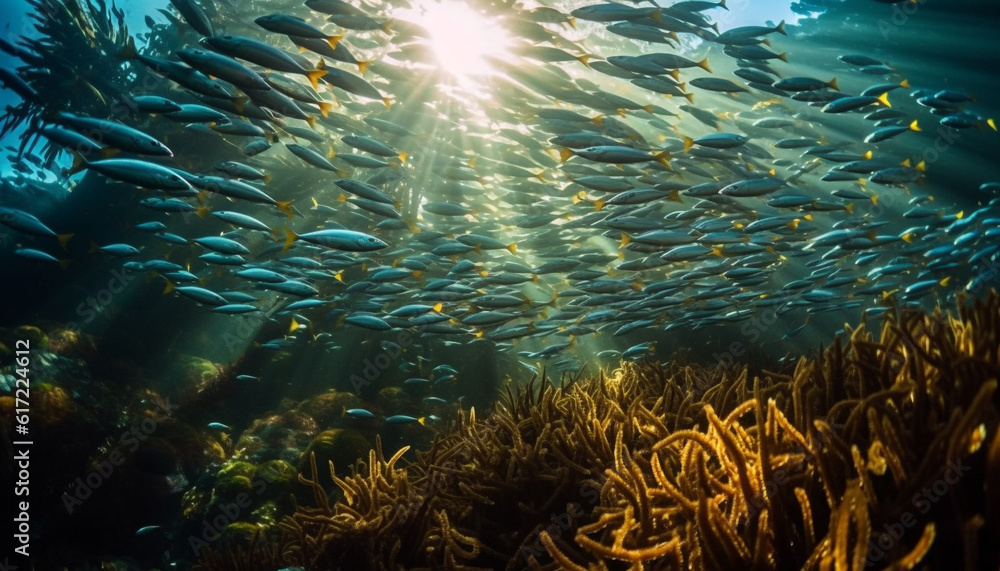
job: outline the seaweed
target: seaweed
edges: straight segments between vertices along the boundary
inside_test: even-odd
[[[688,364],[624,363],[617,371],[557,388],[542,377],[515,391],[508,389],[490,414],[480,419],[473,410],[461,413],[456,423],[407,466],[400,466],[405,448],[386,460],[379,445],[349,478],[338,478],[330,465],[330,475],[343,497],[333,502],[321,482],[315,457],[301,482],[312,489],[317,507],[300,507],[269,532],[281,545],[282,564],[315,569],[659,569],[830,569],[995,568],[1000,562],[996,517],[1000,497],[988,483],[1000,472],[996,380],[1000,371],[1000,297],[994,292],[986,300],[959,300],[957,317],[939,311],[890,313],[876,336],[862,323],[814,358],[802,357],[788,375],[719,364],[709,369]],[[201,569],[237,569],[215,560]]]
[[[15,71],[41,98],[27,97],[5,113],[0,129],[0,139],[26,125],[30,128],[21,138],[20,155],[32,153],[37,140],[37,131],[47,114],[57,110],[72,110],[79,113],[106,117],[115,100],[120,100],[129,83],[128,72],[119,57],[130,37],[123,13],[113,2],[110,6],[103,0],[27,0],[33,10],[27,17],[33,30],[17,39],[17,44],[7,44],[6,50],[24,63]],[[59,149],[49,146],[45,159],[50,160]]]

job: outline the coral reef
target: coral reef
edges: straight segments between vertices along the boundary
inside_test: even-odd
[[[300,465],[300,472],[304,472],[309,464],[309,458],[315,456],[321,464],[331,464],[343,467],[345,469],[358,460],[365,457],[367,453],[371,448],[371,444],[357,431],[350,429],[332,429],[323,431],[311,442],[303,454],[302,461]]]
[[[162,535],[135,539],[135,530],[152,523],[176,520],[182,490],[208,470],[226,460],[224,452],[217,444],[214,434],[177,418],[177,405],[160,393],[141,386],[134,378],[148,378],[135,363],[106,359],[93,337],[59,324],[41,323],[0,330],[0,343],[13,348],[15,339],[31,339],[30,386],[31,438],[37,443],[45,443],[32,452],[31,505],[34,516],[44,523],[44,532],[32,539],[32,557],[37,568],[82,568],[111,554],[128,555],[146,568],[160,565]],[[11,431],[17,406],[14,381],[16,366],[12,358],[0,356],[0,448],[5,448],[8,462],[0,462],[0,478],[15,481],[10,442],[17,439]]]
[[[627,364],[612,374],[557,389],[545,382],[510,392],[484,420],[470,411],[408,466],[400,466],[405,447],[386,461],[379,444],[350,477],[338,477],[332,464],[328,472],[344,496],[331,504],[315,456],[301,481],[313,488],[316,507],[303,507],[254,539],[251,551],[214,552],[200,562],[201,569],[261,569],[252,560],[317,569],[525,569],[630,569],[653,568],[730,569],[996,568],[1000,562],[996,483],[1000,468],[996,383],[1000,366],[1000,298],[995,293],[985,300],[959,304],[958,315],[908,313],[886,319],[877,338],[862,324],[815,358],[801,358],[789,374],[764,371],[751,376],[745,367]]]

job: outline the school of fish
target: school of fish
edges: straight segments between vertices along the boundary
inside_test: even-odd
[[[541,339],[541,349],[518,353],[529,362],[560,357],[583,335],[690,329],[751,319],[759,310],[882,313],[885,300],[917,305],[981,283],[953,283],[954,276],[1000,255],[999,183],[983,181],[981,206],[972,212],[949,211],[920,186],[929,167],[919,156],[898,155],[894,143],[926,128],[996,130],[995,121],[978,112],[972,95],[951,87],[912,86],[888,62],[848,52],[829,65],[867,89],[842,93],[834,76],[808,77],[787,74],[796,43],[782,24],[719,29],[711,14],[726,9],[725,2],[634,3],[469,4],[509,39],[503,51],[486,58],[491,69],[468,88],[439,67],[429,30],[392,14],[404,0],[375,6],[354,0],[317,0],[241,23],[223,19],[207,0],[170,0],[175,11],[162,11],[184,44],[171,54],[151,54],[133,40],[120,55],[124,67],[162,79],[159,90],[125,95],[130,115],[115,119],[50,108],[31,132],[74,157],[70,173],[92,173],[144,190],[134,196],[150,217],[133,221],[130,241],[96,245],[97,255],[121,257],[126,268],[162,277],[165,290],[222,315],[260,313],[289,322],[289,336],[309,335],[321,342],[338,329],[410,330],[460,343],[480,337],[506,350],[522,339]],[[27,211],[0,206],[0,224],[32,240],[15,253],[30,263],[63,264],[59,243],[71,239]],[[0,71],[0,82],[23,99],[45,101],[19,68]],[[825,129],[833,121],[866,126],[864,140],[837,138]],[[641,358],[652,348],[645,342],[623,351],[624,358]],[[179,135],[203,137],[204,146],[171,144]],[[5,41],[0,47],[15,57],[28,47]]]

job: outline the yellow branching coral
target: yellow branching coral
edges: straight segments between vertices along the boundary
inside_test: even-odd
[[[997,568],[1000,564],[1000,492],[1000,439],[996,384],[1000,373],[1000,298],[995,294],[969,305],[960,299],[958,315],[907,313],[887,318],[876,336],[862,323],[815,358],[801,358],[789,374],[736,367],[703,368],[684,364],[625,363],[618,371],[557,388],[543,380],[506,394],[489,415],[461,414],[456,424],[403,468],[400,451],[387,461],[377,449],[351,478],[332,478],[343,497],[331,503],[312,463],[310,476],[300,478],[315,491],[316,508],[300,507],[280,525],[282,561],[312,569],[711,569],[830,569]],[[230,569],[220,557],[205,569]]]

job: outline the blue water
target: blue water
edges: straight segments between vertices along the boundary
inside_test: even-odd
[[[692,78],[721,78],[748,87],[708,27],[681,33],[678,48],[615,37],[603,23],[547,24],[548,44],[513,26],[509,7],[472,2],[467,6],[511,41],[488,71],[455,79],[439,67],[429,39],[339,28],[295,2],[213,4],[215,31],[250,36],[298,54],[290,40],[253,24],[253,18],[273,11],[304,15],[372,63],[368,71],[324,57],[326,66],[367,82],[393,103],[326,85],[318,96],[336,105],[325,118],[312,103],[302,102],[308,121],[285,117],[255,123],[274,132],[269,150],[252,156],[243,150],[250,139],[147,113],[119,113],[113,102],[151,93],[187,104],[205,102],[122,55],[123,41],[106,53],[59,44],[46,58],[48,78],[0,52],[0,65],[47,88],[31,106],[5,88],[0,103],[22,119],[5,135],[0,160],[0,207],[33,215],[57,234],[75,234],[64,249],[53,236],[0,224],[0,341],[7,347],[37,326],[51,341],[34,356],[40,394],[57,394],[36,409],[54,418],[46,436],[65,445],[47,453],[43,489],[55,499],[144,415],[177,428],[163,448],[139,447],[142,467],[114,485],[134,477],[151,490],[147,506],[111,484],[88,505],[89,515],[131,504],[105,540],[97,538],[56,502],[38,501],[38,545],[71,544],[48,561],[72,568],[121,556],[141,560],[140,569],[193,559],[166,554],[181,538],[181,497],[204,486],[260,437],[253,462],[299,457],[312,438],[328,428],[351,429],[372,445],[378,435],[386,450],[425,446],[458,408],[488,410],[502,387],[545,371],[553,382],[618,366],[621,352],[662,362],[675,358],[777,369],[831,341],[845,326],[903,308],[947,307],[997,286],[1000,219],[997,197],[999,135],[986,120],[1000,117],[995,33],[1000,14],[985,2],[788,2],[733,0],[727,10],[704,11],[721,32],[742,26],[786,25],[787,35],[769,33],[766,47],[789,61],[767,60],[775,79],[801,76],[837,82],[841,93],[855,95],[875,84],[909,82],[887,94],[902,127],[918,120],[920,128],[877,143],[863,142],[876,126],[863,116],[882,105],[842,115],[752,87],[733,96],[694,87]],[[203,214],[164,214],[140,207],[139,202],[167,194],[103,176],[37,134],[38,126],[60,123],[59,111],[127,124],[171,147],[173,158],[122,152],[113,155],[182,170],[200,190],[179,200]],[[595,60],[659,52],[710,60],[712,72],[689,66],[678,72],[695,101],[661,95],[586,67],[573,57]],[[140,53],[175,60],[177,51],[198,46],[199,33],[156,12],[167,2],[129,2],[125,20]],[[240,161],[270,175],[252,187],[297,210],[291,220],[274,206],[220,196],[200,179],[223,161]],[[620,167],[580,155],[567,159],[549,139],[574,129],[608,137],[648,156]],[[686,233],[709,245],[699,255],[637,272],[617,265],[667,254],[675,245],[639,249],[636,238],[650,228]],[[205,263],[203,246],[170,244],[135,225],[155,220],[185,239],[226,236],[249,247],[241,267]],[[644,189],[658,184],[681,190],[678,202],[666,196],[638,205],[602,204],[616,195],[582,187],[575,179],[599,174]],[[299,240],[282,252],[286,232],[349,229],[387,242],[380,251],[356,252]],[[773,176],[789,184],[765,196],[702,201],[685,193],[696,184],[735,182]],[[315,290],[321,306],[288,311],[300,298],[239,277],[236,272],[253,266],[270,269]],[[254,296],[246,315],[220,315],[212,303],[182,295],[186,287]],[[841,164],[819,152],[825,144],[881,165],[839,182],[819,180]],[[391,199],[376,214],[335,185],[346,178],[368,182]],[[0,17],[4,39],[39,38],[19,1]],[[431,250],[481,235],[513,247],[437,255]],[[409,154],[406,161],[350,147],[342,138],[361,134]],[[746,146],[715,150],[697,140],[715,132],[703,114],[725,132],[748,136]],[[407,304],[423,304],[425,316],[441,315],[437,333],[389,313]],[[238,229],[208,214],[226,209],[255,217],[274,233]],[[917,100],[944,90],[971,95],[939,115]],[[541,45],[566,51],[566,61],[546,63],[513,52]],[[847,250],[816,241],[835,228],[860,229]],[[903,167],[914,180],[896,185],[865,180],[872,172]],[[861,53],[891,67],[873,75],[837,58]],[[965,112],[976,115],[979,125],[955,131],[940,126],[943,117]],[[794,192],[820,201],[791,207],[769,206],[767,200]],[[339,172],[331,172],[292,153],[295,144],[310,148]],[[747,225],[777,215],[795,221],[755,235]],[[343,160],[349,152],[394,163],[371,169]],[[99,248],[124,242],[141,250],[136,257],[116,257]],[[158,524],[167,532],[134,546],[135,529]],[[3,396],[13,393],[11,357],[2,351]],[[475,213],[450,217],[431,212],[437,201]],[[417,272],[376,284],[375,272],[396,268]],[[381,2],[364,8],[383,18],[403,3]],[[356,425],[347,408],[368,409],[376,420]],[[363,120],[374,117],[415,132],[406,136]],[[539,270],[545,262],[569,261],[577,266],[549,274]],[[812,138],[806,148],[777,149],[777,140]],[[191,275],[165,275],[151,263],[172,263]],[[165,399],[181,406],[162,419],[153,407]],[[451,298],[439,298],[432,283],[452,279]],[[763,270],[759,281],[733,278],[733,270]],[[492,308],[489,296],[515,296],[510,307]],[[57,261],[26,260],[25,248],[50,254]],[[568,14],[584,2],[542,3]],[[790,127],[754,127],[762,119],[787,119]],[[491,311],[508,312],[495,323],[473,323]],[[576,112],[583,120],[543,118],[546,113]],[[616,228],[627,214],[642,230]],[[724,249],[749,245],[761,250],[742,254]],[[225,83],[241,107],[249,98]],[[518,217],[555,217],[535,226]],[[414,417],[408,424],[386,421],[397,414]],[[669,169],[654,158],[669,148]]]

